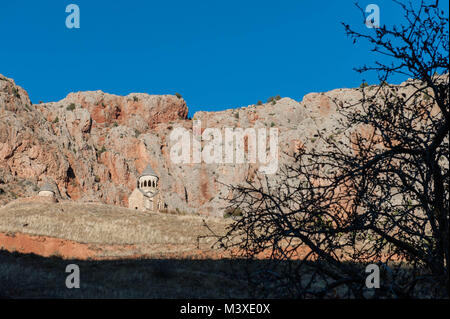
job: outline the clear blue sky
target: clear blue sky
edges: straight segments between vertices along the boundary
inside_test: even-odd
[[[290,1],[202,0],[179,1],[175,0],[154,1],[134,0],[121,1],[74,0],[4,1],[0,3],[0,73],[12,78],[27,90],[33,102],[44,101],[57,101],[73,91],[100,90],[110,93],[124,95],[134,92],[145,92],[151,94],[168,94],[181,93],[187,102],[191,116],[197,110],[218,110],[252,104],[278,94],[300,100],[306,93],[330,90],[336,88],[358,86],[363,78],[370,83],[377,83],[375,74],[359,75],[352,68],[370,62],[375,58],[362,43],[353,44],[345,34],[341,21],[365,30],[362,17],[352,1],[317,1],[295,0]],[[375,2],[380,8],[381,24],[391,25],[402,21],[400,7],[387,0],[358,1],[362,7]],[[81,12],[81,29],[66,29],[65,22],[67,15],[64,8],[71,3],[78,4]],[[448,13],[448,4],[442,1],[441,5]]]

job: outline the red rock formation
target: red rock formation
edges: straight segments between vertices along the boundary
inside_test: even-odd
[[[0,204],[22,196],[35,195],[37,183],[47,177],[54,180],[63,198],[84,201],[99,201],[110,204],[127,205],[127,198],[136,185],[136,178],[149,162],[160,178],[161,193],[169,208],[194,213],[222,215],[225,202],[221,199],[227,195],[226,184],[240,184],[248,177],[255,179],[260,163],[226,164],[175,164],[170,157],[171,142],[170,135],[175,128],[182,127],[192,132],[193,122],[187,119],[188,110],[184,99],[170,95],[159,96],[137,93],[121,96],[104,93],[100,91],[71,93],[59,102],[31,104],[27,93],[11,80],[0,75]],[[353,89],[339,89],[324,93],[310,93],[300,102],[286,98],[270,103],[216,112],[197,112],[193,117],[202,121],[202,132],[206,128],[279,128],[279,166],[288,161],[283,152],[291,153],[312,147],[323,148],[324,144],[317,136],[318,130],[326,137],[331,136],[345,142],[345,138],[339,125],[340,116],[336,111],[335,100],[355,103],[360,97],[360,91]],[[247,137],[244,141],[245,153],[247,157],[250,145]]]

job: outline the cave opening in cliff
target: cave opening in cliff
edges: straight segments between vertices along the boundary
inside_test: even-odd
[[[113,116],[115,120],[116,118],[116,120],[120,118],[122,111],[119,105],[115,105],[114,109],[113,113],[114,111]]]
[[[69,166],[66,173],[66,180],[69,181],[75,179],[76,176],[75,175],[73,170],[71,166],[69,164]]]

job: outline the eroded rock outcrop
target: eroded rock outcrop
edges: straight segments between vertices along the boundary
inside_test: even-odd
[[[145,136],[155,134],[155,126],[161,123],[174,120],[185,121],[188,111],[184,100],[175,96],[154,96],[146,94],[132,94],[123,97],[104,93],[100,91],[72,93],[59,102],[32,104],[25,90],[15,84],[13,80],[0,76],[0,204],[19,197],[35,195],[39,181],[49,178],[55,181],[62,197],[67,199],[97,201],[121,205],[127,205],[127,197],[135,185],[135,177],[150,158],[143,140]]]
[[[169,138],[174,129],[182,127],[192,134],[193,122],[187,118],[188,109],[184,100],[176,96],[168,95],[157,96],[140,93],[118,96],[99,91],[71,93],[61,101],[48,103],[32,104],[25,90],[16,85],[13,80],[0,75],[0,205],[19,197],[36,195],[38,183],[46,178],[54,180],[63,199],[83,201],[95,201],[126,206],[129,195],[136,185],[136,178],[149,162],[160,178],[160,189],[164,200],[172,210],[211,215],[222,215],[228,190],[225,185],[242,183],[246,177],[253,178],[261,165],[257,163],[211,164],[202,163],[178,164],[171,161],[170,152],[173,141]],[[279,128],[279,166],[289,160],[282,153],[291,153],[302,148],[323,147],[321,139],[316,138],[319,131],[331,138],[343,139],[336,104],[340,101],[355,103],[360,97],[360,91],[353,89],[339,89],[324,93],[309,93],[300,103],[287,97],[260,105],[254,105],[217,112],[197,112],[193,119],[201,121],[202,131],[206,128],[244,128],[266,129]],[[250,144],[245,140],[245,155],[247,160]]]

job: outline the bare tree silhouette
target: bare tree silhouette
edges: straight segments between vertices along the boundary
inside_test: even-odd
[[[431,3],[423,1],[417,6],[410,3],[397,2],[403,9],[407,24],[396,27],[372,29],[366,34],[356,32],[349,25],[344,24],[347,35],[356,42],[364,40],[373,45],[372,51],[389,58],[389,64],[380,62],[356,70],[360,72],[377,71],[381,85],[374,87],[360,86],[361,99],[355,104],[335,100],[345,131],[339,141],[325,137],[324,131],[318,133],[326,147],[320,151],[304,149],[292,155],[292,163],[281,168],[275,180],[260,175],[239,186],[229,185],[232,192],[229,209],[241,209],[244,217],[232,223],[226,235],[219,239],[220,245],[252,260],[262,253],[268,254],[271,262],[249,272],[250,282],[265,296],[320,297],[346,296],[351,297],[448,297],[449,281],[449,91],[448,83],[449,53],[448,19],[439,8],[438,1]],[[381,269],[381,288],[366,291],[364,265],[378,263]],[[391,85],[386,82],[395,74],[411,78],[401,85]]]

